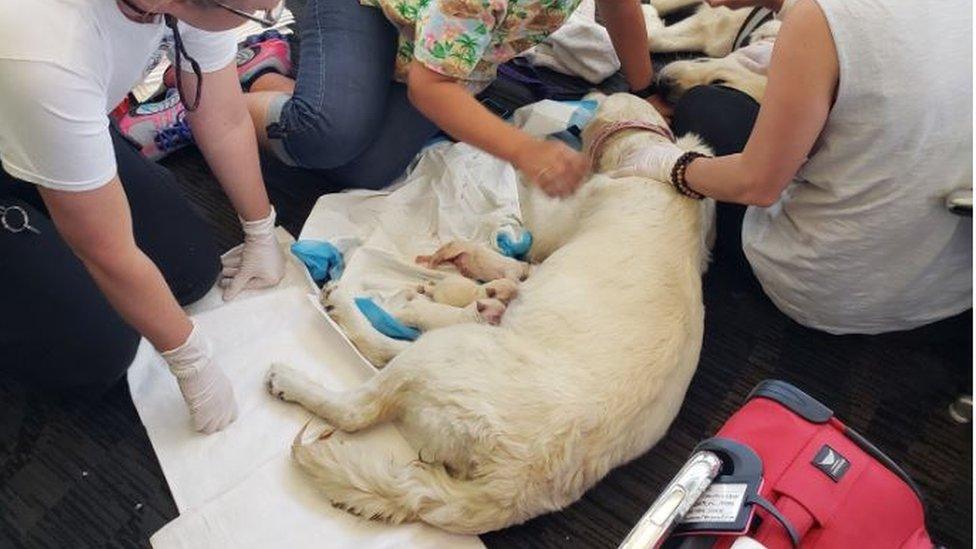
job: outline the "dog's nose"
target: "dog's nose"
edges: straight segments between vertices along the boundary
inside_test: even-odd
[[[486,307],[486,305],[481,302],[477,302],[476,305],[477,310],[479,313],[484,311]]]

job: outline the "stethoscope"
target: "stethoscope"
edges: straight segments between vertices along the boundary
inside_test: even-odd
[[[20,206],[16,205],[10,206],[0,206],[0,226],[7,231],[16,234],[28,230],[36,234],[41,234],[39,230],[31,225],[27,211]],[[11,214],[14,214],[13,218]]]

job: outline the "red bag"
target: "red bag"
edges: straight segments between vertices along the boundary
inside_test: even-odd
[[[729,501],[742,501],[741,512],[749,514],[740,523],[745,529],[737,533],[711,531],[713,547],[728,548],[743,533],[771,549],[802,548],[898,548],[909,549],[934,547],[925,528],[924,506],[918,489],[904,471],[876,448],[833,416],[831,410],[790,384],[779,381],[765,381],[754,389],[747,403],[727,421],[715,438],[703,443],[699,448],[714,451],[722,458],[722,469],[709,491],[723,482],[734,482],[752,476],[759,477],[749,494]],[[696,525],[686,522],[678,526],[676,536],[693,535]],[[699,547],[703,539],[685,539],[685,545]],[[697,535],[708,529],[697,524]],[[675,537],[665,546],[675,546]],[[712,502],[718,501],[713,491]],[[744,484],[726,484],[730,487]]]

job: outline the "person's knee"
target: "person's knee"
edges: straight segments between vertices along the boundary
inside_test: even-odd
[[[723,155],[741,152],[751,132],[760,106],[752,98],[740,91],[721,86],[704,85],[692,88],[684,94],[675,106],[672,117],[671,126],[675,134],[680,136],[689,133],[695,133],[714,149],[715,154]]]
[[[359,156],[375,138],[380,123],[371,114],[360,109],[340,109],[326,105],[316,107],[298,98],[293,98],[290,105],[291,111],[284,127],[286,134],[284,138],[287,151],[298,165],[305,168],[326,170],[343,166]]]

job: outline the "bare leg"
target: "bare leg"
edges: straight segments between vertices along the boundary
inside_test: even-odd
[[[251,85],[249,91],[252,92],[280,92],[292,95],[294,92],[296,81],[293,79],[280,73],[270,72],[262,75],[255,80]]]

